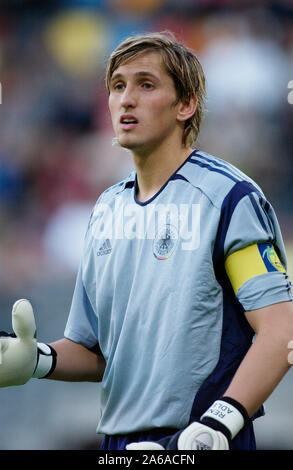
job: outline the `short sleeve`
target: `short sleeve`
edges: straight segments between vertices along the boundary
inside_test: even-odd
[[[98,321],[87,294],[83,281],[82,270],[82,266],[80,266],[77,277],[70,310],[64,334],[65,337],[83,345],[89,348],[95,347],[98,343]]]
[[[230,217],[226,218],[226,228],[223,240],[223,255],[226,271],[236,296],[244,310],[253,310],[284,301],[292,301],[291,285],[286,271],[287,263],[285,248],[277,218],[273,208],[261,192],[249,185],[245,185],[235,190],[226,201],[226,215],[228,212]]]

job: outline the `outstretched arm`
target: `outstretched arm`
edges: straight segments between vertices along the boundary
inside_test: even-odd
[[[81,381],[98,382],[102,380],[105,366],[105,361],[103,357],[96,352],[88,349],[82,345],[65,338],[49,344],[53,347],[57,354],[56,366],[52,374],[47,377],[48,379],[78,382]]]
[[[82,345],[65,338],[59,340],[49,345],[37,342],[36,326],[33,309],[29,301],[25,299],[21,299],[14,303],[12,311],[12,325],[14,333],[0,332],[0,387],[22,385],[32,378],[47,378],[66,381],[86,381],[97,382],[102,380],[105,366],[105,362],[98,348],[90,350]]]

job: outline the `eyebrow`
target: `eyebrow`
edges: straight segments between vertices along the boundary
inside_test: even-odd
[[[148,71],[139,71],[134,74],[135,77],[150,77],[157,81],[159,81],[159,78],[155,75],[152,73]],[[111,83],[117,79],[125,78],[123,77],[125,76],[121,73],[116,73],[114,72],[110,80],[110,84]]]

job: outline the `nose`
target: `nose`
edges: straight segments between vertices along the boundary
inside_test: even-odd
[[[125,108],[134,107],[136,106],[137,100],[134,88],[130,85],[126,85],[123,92],[121,95],[121,106]]]

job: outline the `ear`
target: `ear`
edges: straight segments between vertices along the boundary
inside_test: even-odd
[[[198,99],[196,95],[193,95],[188,102],[182,102],[182,100],[179,104],[177,116],[177,120],[181,122],[184,122],[192,117],[196,111],[198,103]]]

